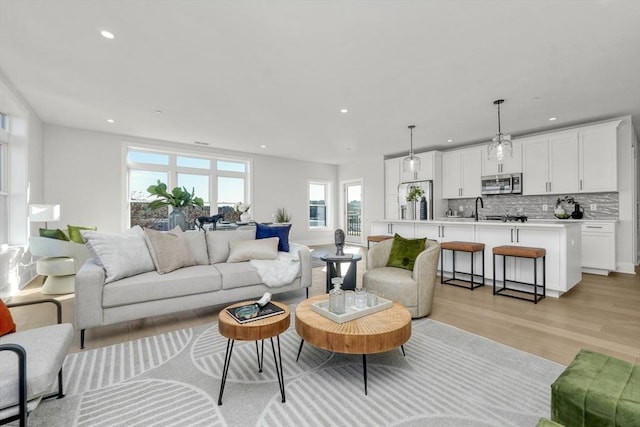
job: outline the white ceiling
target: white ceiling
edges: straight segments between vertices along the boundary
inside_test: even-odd
[[[0,0],[0,69],[46,123],[192,144],[199,140],[215,147],[338,164],[362,158],[407,152],[409,144],[408,124],[415,124],[414,145],[417,151],[490,140],[498,128],[494,100],[503,97],[502,132],[516,135],[631,114],[638,129],[640,117],[640,0],[552,0],[363,1],[63,0]],[[98,34],[104,28],[117,36],[109,41]]]

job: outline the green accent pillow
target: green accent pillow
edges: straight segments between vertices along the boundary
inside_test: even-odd
[[[44,237],[56,239],[60,240],[69,241],[69,239],[65,233],[60,229],[45,229],[41,228],[40,227],[39,232],[40,237]]]
[[[86,230],[97,231],[97,227],[83,226],[76,226],[68,225],[68,229],[69,239],[74,242],[83,244],[85,243],[81,235],[80,230]]]
[[[396,233],[394,236],[390,254],[387,266],[413,270],[415,261],[417,257],[425,248],[427,238],[415,239],[406,239]]]

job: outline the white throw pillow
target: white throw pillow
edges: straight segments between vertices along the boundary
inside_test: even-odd
[[[275,237],[256,240],[251,240],[229,241],[229,256],[227,260],[228,263],[240,262],[252,260],[275,260],[278,256],[278,246],[279,238]]]
[[[181,235],[188,245],[196,265],[209,265],[209,260],[205,235],[204,231],[194,230],[186,231]]]
[[[145,237],[149,252],[156,268],[159,274],[165,274],[180,268],[195,265],[195,261],[187,244],[183,237],[183,230],[178,226],[168,232],[164,232],[151,229],[144,229]]]
[[[121,233],[108,233],[86,230],[81,230],[80,232],[91,252],[98,262],[105,270],[106,276],[105,283],[109,283],[123,278],[155,270],[154,264],[145,241],[145,234],[142,228],[137,225]]]
[[[255,240],[256,230],[253,228],[245,230],[241,229],[235,230],[217,230],[213,231],[209,230],[206,231],[206,238],[210,264],[222,263],[226,262],[229,255],[229,241],[246,240]]]

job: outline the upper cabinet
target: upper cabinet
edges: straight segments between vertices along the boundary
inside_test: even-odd
[[[401,174],[402,158],[385,159],[385,219],[399,219],[398,194],[398,187],[401,181]]]
[[[500,163],[495,159],[488,159],[488,150],[487,150],[489,143],[482,147],[481,157],[482,157],[482,176],[501,174],[522,173],[522,142],[519,140],[512,140],[512,156],[508,156],[504,158],[502,163]]]
[[[450,151],[443,153],[442,158],[443,165],[442,178],[442,197],[446,199],[464,198],[468,198],[480,196],[481,192],[481,178],[482,174],[481,147],[474,147],[472,148]]]
[[[434,162],[440,159],[435,155],[439,152],[432,151],[430,152],[417,153],[416,156],[420,158],[421,164],[420,170],[415,172],[404,172],[402,169],[402,160],[405,158],[400,158],[401,182],[406,182],[426,180],[432,180],[436,179],[435,174],[436,167]]]
[[[556,194],[563,194],[610,191],[617,191],[616,146],[616,130],[620,121],[608,123],[541,135],[522,139],[523,175],[523,195]]]
[[[579,183],[581,192],[594,192],[617,191],[617,131],[620,121],[616,121],[600,125],[596,125],[583,128],[579,133],[579,152],[580,172]]]

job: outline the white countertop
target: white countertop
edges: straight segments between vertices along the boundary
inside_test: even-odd
[[[529,219],[525,222],[517,221],[511,221],[507,222],[492,220],[480,220],[476,222],[473,218],[453,217],[439,218],[433,220],[375,220],[382,222],[406,223],[423,224],[440,224],[445,223],[465,225],[492,226],[502,226],[509,227],[513,226],[524,227],[530,226],[545,227],[562,227],[572,225],[579,225],[585,223],[617,223],[619,220],[588,220],[568,219],[564,220],[558,219]]]

